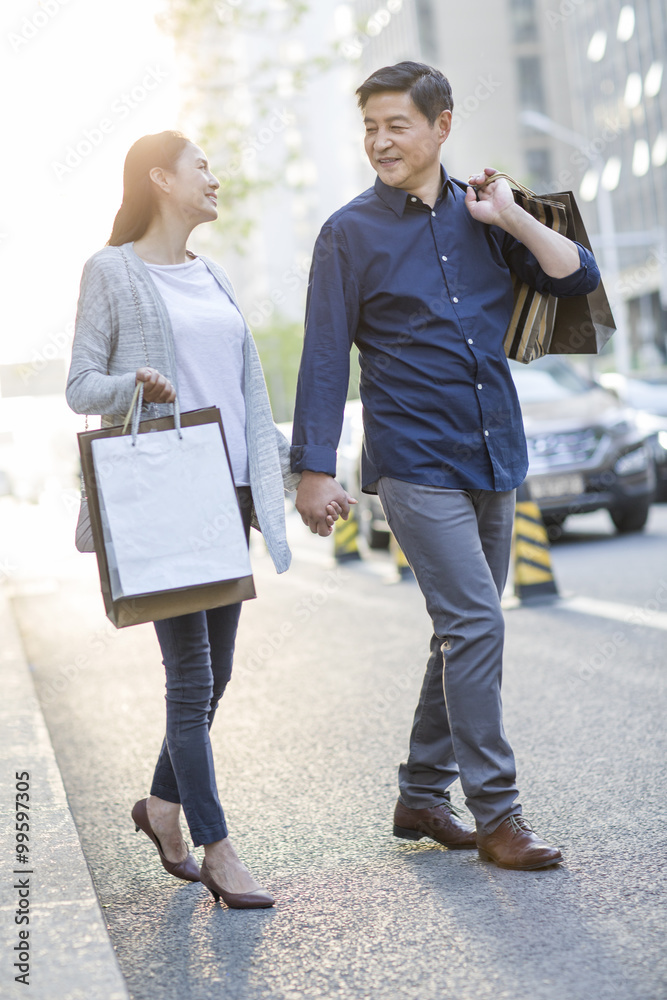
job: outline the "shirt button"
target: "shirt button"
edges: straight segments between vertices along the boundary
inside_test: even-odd
[[[442,259],[443,261],[447,261],[447,256],[443,255],[442,254]]]
[[[477,384],[477,389],[480,390],[483,388],[482,384]]]
[[[458,303],[459,301],[458,297],[453,297],[452,301],[455,303]],[[472,341],[470,341],[468,342],[472,343]]]
[[[432,211],[431,214],[434,218],[436,216],[436,212],[434,211]]]
[[[485,430],[484,433],[484,435],[488,437],[489,435],[489,434],[488,430]]]
[[[472,345],[473,344],[473,340],[472,339],[468,339],[468,344]]]
[[[417,198],[415,196],[411,196],[411,199],[410,199],[413,203],[417,201]]]

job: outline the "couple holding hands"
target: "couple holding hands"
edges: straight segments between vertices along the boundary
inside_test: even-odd
[[[590,251],[538,223],[515,203],[510,187],[489,168],[464,183],[450,178],[440,163],[441,148],[450,134],[453,104],[450,85],[441,72],[422,63],[404,62],[375,71],[356,91],[365,127],[365,151],[377,175],[374,185],[328,218],[318,237],[309,280],[304,347],[299,374],[292,448],[280,433],[257,435],[257,414],[269,404],[256,348],[226,273],[217,263],[186,249],[193,228],[217,218],[218,183],[201,148],[175,131],[145,136],[132,146],[125,161],[123,198],[108,245],[85,263],[66,398],[76,413],[101,414],[104,425],[121,423],[138,381],[144,382],[144,416],[166,415],[177,393],[182,411],[212,405],[220,407],[245,528],[260,527],[278,573],[288,569],[290,556],[285,537],[283,490],[297,489],[297,509],[311,530],[325,537],[356,501],[335,481],[336,455],[348,385],[350,346],[359,348],[364,425],[361,489],[379,496],[390,526],[413,569],[433,625],[431,648],[405,762],[399,767],[399,795],[394,814],[394,836],[415,840],[428,837],[451,849],[471,849],[503,868],[532,870],[560,863],[561,852],[535,835],[519,806],[514,757],[502,725],[501,684],[504,626],[500,603],[509,564],[515,493],[528,468],[521,413],[502,345],[513,306],[512,274],[554,296],[587,294],[599,283],[599,272]],[[132,819],[154,841],[164,868],[178,878],[201,882],[233,908],[272,907],[275,898],[255,881],[232,847],[217,789],[209,733],[220,698],[229,680],[241,604],[154,622],[166,672],[166,732],[148,797],[134,804]],[[474,822],[467,822],[450,803],[450,785],[459,778]],[[182,807],[194,846],[205,846],[201,869],[180,833]]]

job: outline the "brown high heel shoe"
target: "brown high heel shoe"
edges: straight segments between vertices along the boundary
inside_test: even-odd
[[[170,862],[163,853],[160,842],[152,828],[147,814],[147,798],[139,801],[134,805],[131,813],[137,832],[141,829],[153,842],[158,850],[161,862],[165,870],[170,874],[185,881],[200,882],[200,872],[196,860],[189,852],[187,858],[180,862]]]
[[[200,882],[207,887],[217,902],[221,897],[229,908],[267,908],[274,906],[275,900],[266,890],[260,889],[245,893],[232,893],[224,889],[216,883],[207,867],[206,859],[204,859],[200,872]]]

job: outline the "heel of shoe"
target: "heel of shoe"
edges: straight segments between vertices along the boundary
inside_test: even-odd
[[[213,896],[215,901],[218,902],[220,899],[220,893],[218,892],[214,889],[209,886],[207,886],[207,887]]]
[[[493,858],[484,850],[478,846],[478,853],[481,860],[488,862],[492,862]]]
[[[416,841],[420,840],[424,835],[417,830],[404,828],[394,825],[393,828],[393,835],[396,837]]]
[[[139,825],[135,823],[135,832],[140,832],[140,828]]]

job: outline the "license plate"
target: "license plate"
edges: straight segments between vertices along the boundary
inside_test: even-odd
[[[580,494],[584,492],[584,479],[582,474],[577,473],[563,475],[529,478],[528,483],[531,499],[552,499]]]

